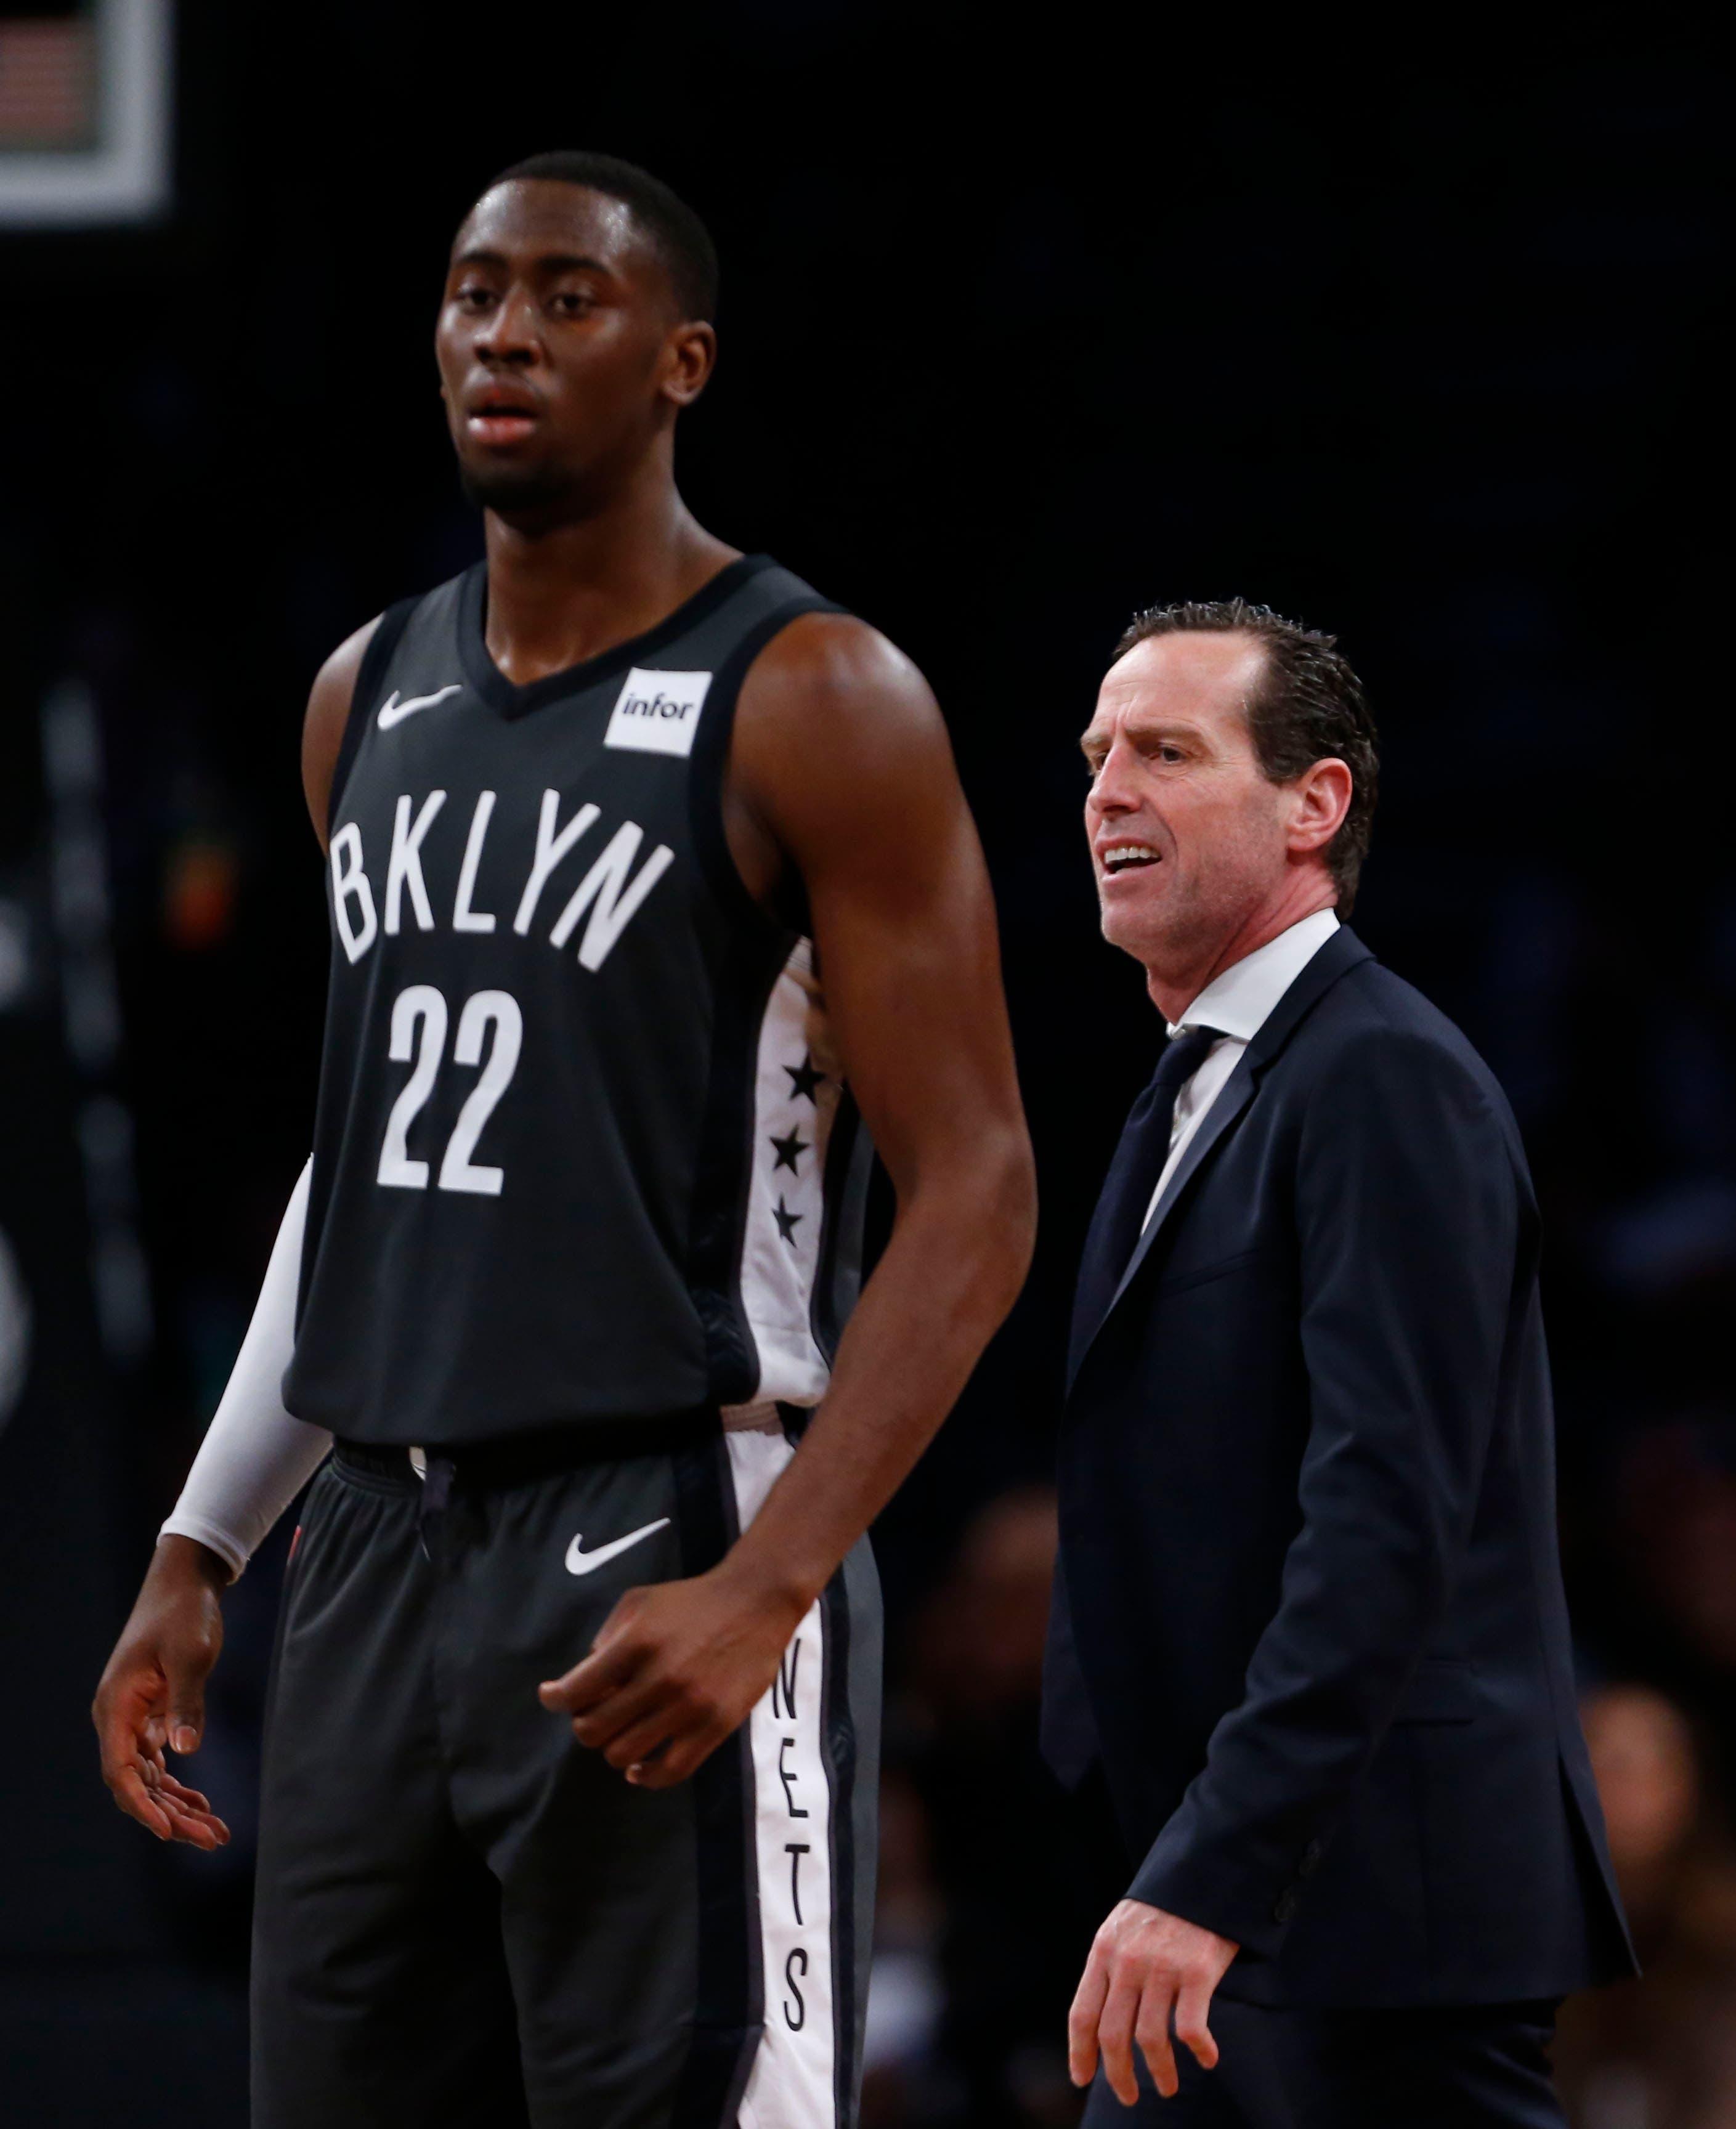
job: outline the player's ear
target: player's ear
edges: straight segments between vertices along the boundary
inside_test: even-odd
[[[663,395],[681,408],[691,404],[699,396],[709,378],[716,360],[716,333],[710,323],[689,320],[675,327],[666,341]]]

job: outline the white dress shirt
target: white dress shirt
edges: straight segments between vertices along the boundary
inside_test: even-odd
[[[1168,1155],[1142,1225],[1147,1223],[1185,1150],[1252,1041],[1304,968],[1339,926],[1334,911],[1318,911],[1286,929],[1216,977],[1189,1006],[1180,1022],[1167,1025],[1170,1037],[1197,1026],[1219,1028],[1223,1033],[1178,1092],[1174,1111]]]

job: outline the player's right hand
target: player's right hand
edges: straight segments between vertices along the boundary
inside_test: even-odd
[[[219,1655],[222,1637],[220,1593],[229,1579],[228,1569],[212,1551],[191,1539],[173,1536],[160,1541],[131,1616],[103,1674],[91,1712],[99,1739],[103,1775],[118,1807],[161,1839],[182,1841],[208,1851],[227,1844],[231,1833],[203,1794],[178,1781],[165,1767],[165,1747],[183,1755],[197,1749],[203,1728],[203,1684]]]

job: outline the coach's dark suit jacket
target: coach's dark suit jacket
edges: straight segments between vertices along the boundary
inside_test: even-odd
[[[1099,1756],[1137,1868],[1128,1893],[1242,1944],[1223,1993],[1258,2001],[1370,2006],[1509,2002],[1552,1996],[1628,1971],[1631,1963],[1578,1717],[1556,1541],[1550,1388],[1538,1289],[1538,1217],[1517,1129],[1494,1078],[1455,1027],[1341,929],[1304,968],[1209,1111],[1130,1258],[1104,1247],[1129,1188],[1148,1193],[1157,1169],[1134,1109],[1100,1203],[1080,1276],[1061,1456],[1061,1553],[1046,1685],[1045,1746],[1065,1776]]]

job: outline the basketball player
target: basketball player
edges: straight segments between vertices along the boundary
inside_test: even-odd
[[[768,558],[742,556],[695,523],[673,483],[673,430],[712,371],[716,262],[703,227],[661,183],[610,158],[556,155],[509,170],[476,202],[455,240],[436,338],[441,388],[465,487],[485,512],[486,563],[388,612],[340,648],[316,679],[305,723],[304,783],[327,860],[333,959],[315,1141],[231,1384],[99,1689],[95,1715],[117,1802],[160,1836],[213,1847],[227,1832],[163,1759],[196,1746],[223,1587],[327,1450],[291,1556],[267,1729],[254,1959],[255,2122],[261,2129],[842,2123],[855,2105],[872,1878],[879,1621],[864,1531],[930,1438],[1024,1276],[1034,1208],[984,869],[932,698],[906,659]],[[852,1314],[870,1131],[898,1193],[891,1239]]]

